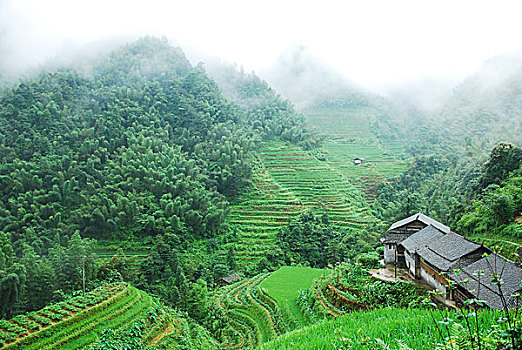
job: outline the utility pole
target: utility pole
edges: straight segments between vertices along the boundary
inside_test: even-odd
[[[82,285],[83,295],[85,298],[85,256],[82,256]]]

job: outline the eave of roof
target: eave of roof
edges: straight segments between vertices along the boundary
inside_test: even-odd
[[[405,225],[409,223],[417,220],[422,222],[427,225],[431,225],[430,224],[434,226],[441,231],[445,233],[449,233],[451,229],[447,226],[421,213],[418,213],[406,218],[392,224],[388,230],[389,231],[390,231]]]
[[[517,300],[514,294],[518,292],[521,288],[520,284],[522,280],[522,269],[515,263],[499,255],[492,255],[483,258],[463,268],[458,272],[453,272],[448,276],[460,285],[474,296],[485,301],[490,308],[500,309],[504,308],[500,295],[497,284],[491,283],[496,271],[503,282],[500,287],[508,308],[513,308],[517,305]]]

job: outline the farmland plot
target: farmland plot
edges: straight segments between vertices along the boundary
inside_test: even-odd
[[[391,139],[383,135],[378,135],[379,131],[372,127],[377,118],[378,112],[372,108],[346,108],[342,109],[321,109],[304,111],[309,126],[327,139],[323,144],[323,155],[326,162],[366,193],[369,200],[373,198],[376,189],[379,184],[401,174],[407,168],[405,159],[409,157],[399,139]],[[358,158],[365,158],[361,165],[355,165],[354,160]]]
[[[288,301],[293,302],[297,297],[299,288],[307,288],[311,286],[314,279],[322,274],[323,270],[301,267],[284,267],[271,274],[260,274],[252,278],[240,281],[220,289],[213,299],[213,305],[225,315],[228,327],[221,335],[221,346],[225,349],[253,349],[287,332],[307,324],[303,319],[294,313],[300,313],[295,303],[293,308],[288,308]],[[283,286],[277,286],[283,281],[285,281]]]
[[[192,348],[214,348],[218,345],[212,340],[201,346],[193,345],[202,339],[191,339],[192,329],[187,320],[169,310],[164,309],[160,302],[154,299],[146,293],[124,283],[105,285],[83,296],[74,297],[64,302],[51,305],[41,310],[18,316],[10,320],[0,320],[0,344],[6,349],[73,349],[84,348],[99,341],[100,337],[104,330],[110,329],[116,333],[127,331],[132,328],[139,336],[139,342],[144,346],[151,349],[160,348],[178,348],[181,335],[185,344],[193,344]]]
[[[258,168],[252,180],[252,186],[240,196],[236,204],[232,205],[229,216],[229,220],[238,229],[238,243],[236,247],[236,252],[239,262],[255,262],[262,258],[270,248],[278,231],[289,223],[291,219],[295,217],[301,213],[303,209],[298,198],[290,191],[277,184],[264,168]]]
[[[331,222],[342,227],[358,229],[375,220],[368,208],[368,204],[362,192],[342,175],[327,163],[319,160],[310,153],[294,145],[278,142],[266,143],[262,151],[262,157],[264,165],[276,183],[294,193],[304,207],[318,213],[327,213]]]

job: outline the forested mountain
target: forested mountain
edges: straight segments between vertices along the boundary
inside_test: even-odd
[[[413,161],[408,170],[390,185],[383,185],[381,192],[381,201],[375,206],[379,210],[383,210],[384,218],[390,222],[399,217],[421,211],[451,223],[456,223],[464,213],[473,210],[473,202],[482,198],[483,192],[487,186],[484,179],[487,175],[487,162],[494,161],[504,146],[495,147],[498,143],[507,142],[520,147],[522,143],[520,126],[522,110],[522,66],[519,59],[498,58],[486,64],[479,72],[465,80],[454,89],[453,93],[439,113],[425,118],[419,126],[410,124],[406,132],[409,151],[419,156]],[[505,172],[494,182],[498,184],[509,176],[509,172]],[[516,157],[512,159],[510,171],[517,169]]]
[[[81,286],[77,266],[80,256],[92,254],[88,237],[111,242],[127,242],[134,247],[152,247],[160,254],[176,255],[198,240],[207,240],[227,232],[225,223],[229,198],[242,188],[251,175],[251,153],[263,138],[278,138],[298,142],[306,138],[303,124],[293,111],[291,105],[281,99],[257,78],[250,77],[241,84],[241,96],[261,96],[261,105],[240,106],[225,99],[201,66],[192,67],[181,51],[158,39],[145,38],[114,51],[88,68],[89,74],[82,75],[70,70],[42,73],[37,79],[24,81],[3,91],[0,100],[0,243],[0,286],[2,290],[1,316],[43,306],[58,291],[66,293]],[[183,264],[172,261],[162,267],[146,261],[141,273],[148,288],[162,294],[155,286],[175,275],[179,286],[183,273]],[[88,281],[95,281],[99,272],[92,259],[87,259]]]
[[[364,143],[379,144],[379,149],[391,150],[397,156],[401,153],[394,148],[396,142],[401,143],[406,152],[402,157],[411,158],[405,172],[388,182],[381,181],[377,201],[371,205],[378,217],[388,223],[420,211],[446,222],[455,224],[466,214],[466,220],[459,224],[463,232],[471,234],[477,222],[488,221],[488,229],[498,233],[503,230],[499,221],[494,218],[496,214],[486,214],[484,199],[501,196],[502,189],[485,189],[492,183],[499,185],[505,180],[512,184],[516,178],[509,180],[510,172],[519,168],[517,148],[506,144],[522,145],[520,124],[522,112],[522,67],[519,54],[497,57],[485,63],[480,70],[463,81],[436,103],[441,107],[425,111],[408,102],[405,96],[398,100],[391,100],[366,92],[342,78],[340,74],[315,58],[303,47],[284,54],[272,69],[266,72],[268,78],[277,89],[296,102],[307,117],[311,128],[319,128],[320,132],[336,142],[332,144],[327,141],[324,145],[327,151],[325,157],[337,157],[344,147],[346,155],[351,154],[355,157],[371,154],[370,160],[378,160],[375,153],[364,147]],[[492,175],[487,164],[491,164],[504,157],[503,165],[510,164],[504,172],[497,170],[494,181],[484,180]],[[511,214],[504,217],[504,225],[513,221],[520,209],[507,209]],[[373,140],[369,141],[369,135],[362,132],[369,123]],[[503,232],[512,232],[508,236],[518,236],[511,228]],[[483,209],[475,211],[474,202]],[[350,147],[345,142],[353,142]],[[341,139],[340,132],[345,130]]]

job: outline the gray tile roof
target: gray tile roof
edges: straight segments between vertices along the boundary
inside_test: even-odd
[[[242,279],[242,277],[236,273],[234,273],[230,275],[222,278],[222,280],[228,283],[230,283],[236,280],[241,279]]]
[[[503,309],[503,305],[500,296],[498,285],[491,283],[492,279],[496,272],[502,281],[501,288],[503,294],[508,308],[512,308],[516,307],[516,300],[513,295],[521,289],[522,275],[522,270],[518,265],[510,261],[499,255],[490,255],[489,257],[485,257],[465,267],[458,273],[452,272],[449,277],[460,284],[473,295],[477,298],[485,301],[488,306],[495,309]],[[480,289],[479,286],[479,272],[481,272],[480,281]]]
[[[450,228],[447,226],[421,213],[418,213],[399,221],[392,224],[388,231],[396,229],[409,223],[417,220],[422,222],[427,225],[432,225],[439,229],[441,231],[445,233],[446,233],[450,232]]]
[[[459,263],[459,259],[478,250],[482,247],[480,244],[470,241],[459,235],[453,232],[450,232],[441,236],[427,245],[418,249],[417,254],[427,262],[442,271],[448,271],[453,268]]]
[[[458,234],[453,232],[450,232],[445,235],[434,241],[428,245],[429,249],[438,254],[444,257],[449,260],[455,260],[476,250],[481,247],[481,244],[468,240]]]
[[[444,233],[432,225],[430,225],[425,228],[419,231],[408,237],[408,238],[401,242],[401,245],[405,247],[409,252],[414,252],[441,237]]]

